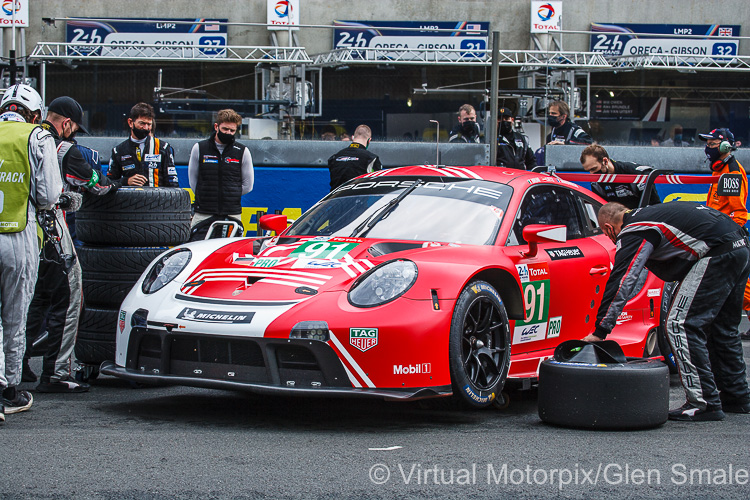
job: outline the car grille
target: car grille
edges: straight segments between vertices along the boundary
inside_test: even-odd
[[[135,354],[127,365],[142,372],[154,375],[171,375],[185,377],[220,379],[241,382],[279,385],[293,387],[321,387],[333,385],[347,385],[348,381],[338,375],[328,383],[315,353],[306,346],[291,345],[286,341],[265,342],[254,339],[225,338],[163,332],[155,333],[151,330],[138,332],[134,330],[131,334],[131,353]]]

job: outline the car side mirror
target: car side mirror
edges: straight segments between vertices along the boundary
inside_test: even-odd
[[[522,232],[524,240],[528,242],[529,248],[528,252],[522,252],[523,257],[535,257],[538,252],[538,243],[543,242],[563,242],[567,241],[566,234],[567,230],[566,226],[562,225],[531,224],[524,227]]]
[[[260,217],[259,223],[261,228],[265,230],[272,230],[278,235],[286,229],[288,221],[286,215],[272,214],[267,214]]]

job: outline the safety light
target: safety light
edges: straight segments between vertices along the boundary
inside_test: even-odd
[[[327,323],[324,321],[303,321],[295,324],[290,333],[290,338],[316,340],[324,342],[329,341],[329,329]]]

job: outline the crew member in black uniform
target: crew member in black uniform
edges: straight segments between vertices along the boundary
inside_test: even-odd
[[[648,175],[654,168],[647,166],[640,166],[634,163],[621,161],[615,161],[610,158],[607,151],[600,145],[595,144],[586,147],[581,154],[580,161],[585,171],[594,174],[619,174]],[[631,209],[637,208],[646,186],[645,181],[641,183],[631,183],[591,182],[591,190],[606,200],[620,203]],[[660,203],[661,201],[656,190],[652,189],[648,204],[651,205]]]
[[[462,104],[459,109],[457,116],[458,124],[449,133],[449,143],[481,143],[481,135],[479,125],[477,122],[477,114],[475,108],[469,104]]]
[[[381,163],[377,155],[367,150],[372,138],[372,133],[370,128],[366,125],[360,125],[356,128],[352,138],[352,143],[346,148],[333,155],[328,159],[328,163],[330,174],[330,183],[331,191],[348,181],[358,176],[383,169]]]
[[[549,106],[547,119],[548,125],[552,127],[551,131],[547,136],[545,141],[547,145],[565,144],[566,145],[588,145],[594,142],[590,135],[579,126],[570,120],[570,110],[568,104],[562,101],[553,101]]]
[[[36,381],[36,375],[30,370],[28,362],[31,355],[33,341],[39,336],[45,317],[48,335],[48,348],[44,356],[43,367],[37,392],[78,393],[87,391],[90,386],[75,381],[71,376],[72,357],[79,324],[82,301],[82,279],[80,265],[77,260],[73,243],[66,224],[63,210],[54,209],[55,222],[60,233],[60,247],[69,259],[66,263],[62,255],[57,255],[52,242],[46,241],[42,250],[38,275],[33,298],[29,308],[26,325],[26,349],[24,357],[23,381]],[[83,124],[83,110],[79,103],[69,96],[55,98],[49,105],[47,115],[42,127],[50,132],[57,146],[57,154],[63,180],[64,191],[88,191],[97,195],[103,195],[119,187],[120,182],[107,179],[90,166],[73,140],[78,131],[88,133]]]
[[[146,103],[141,102],[132,107],[127,123],[130,129],[130,137],[112,149],[107,176],[111,179],[122,180],[123,185],[158,187],[179,187],[174,158],[173,150],[168,143],[150,135],[155,115],[153,107]]]
[[[189,185],[195,194],[195,213],[192,220],[191,240],[202,239],[213,221],[230,218],[241,224],[242,205],[240,197],[252,191],[254,183],[253,161],[249,149],[235,140],[235,136],[241,125],[242,117],[232,109],[225,109],[218,112],[214,125],[214,132],[211,137],[195,144],[192,148],[188,168]]]
[[[509,108],[503,107],[499,109],[500,119],[498,123],[498,141],[496,165],[511,168],[525,170],[531,170],[537,165],[534,154],[529,145],[527,137],[519,133],[514,130],[514,118],[513,114]]]
[[[689,202],[671,202],[629,211],[623,204],[611,202],[601,208],[598,215],[599,224],[610,239],[617,244],[614,266],[608,280],[597,315],[594,332],[586,337],[586,341],[601,341],[611,332],[644,266],[664,281],[681,281],[667,319],[667,334],[673,350],[687,401],[683,406],[669,412],[669,419],[690,421],[723,420],[725,411],[736,413],[750,413],[750,401],[743,350],[738,330],[741,317],[743,293],[750,271],[750,251],[746,233],[727,215],[705,206]]]

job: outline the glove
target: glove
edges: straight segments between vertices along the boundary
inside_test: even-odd
[[[57,207],[64,211],[71,212],[75,212],[81,207],[83,198],[81,194],[73,192],[63,192],[60,196],[57,203]]]

